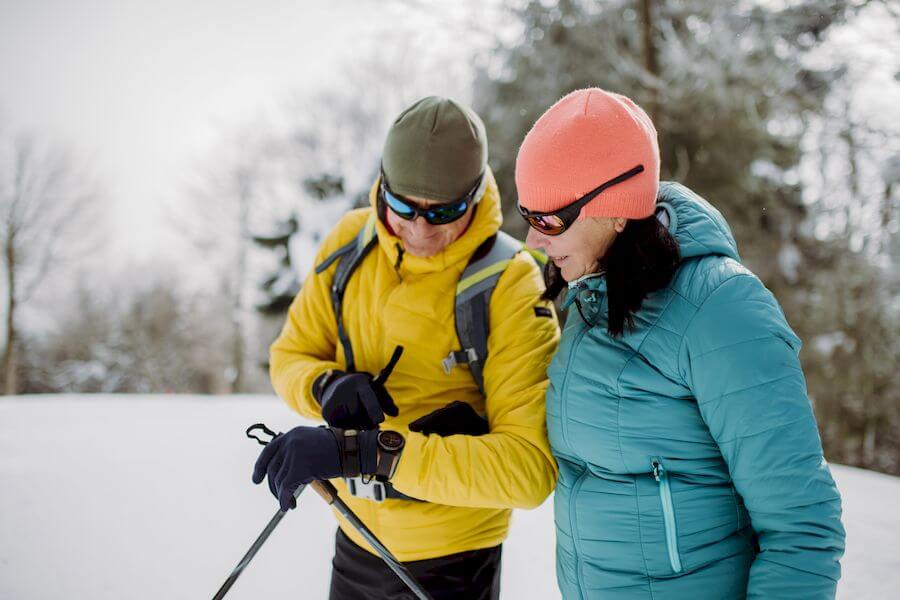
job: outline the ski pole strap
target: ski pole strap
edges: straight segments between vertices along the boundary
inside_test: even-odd
[[[375,382],[383,384],[385,383],[392,372],[403,353],[405,347],[398,345],[395,349],[388,363],[374,379]]]
[[[264,446],[266,445],[279,435],[270,429],[263,423],[257,423],[247,428],[245,432],[247,437],[256,440],[259,444]],[[264,434],[271,437],[268,439],[264,439],[256,435],[256,431],[260,431]]]

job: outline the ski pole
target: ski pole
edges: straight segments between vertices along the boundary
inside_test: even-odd
[[[341,515],[366,539],[392,571],[406,584],[419,600],[432,600],[432,598],[416,580],[407,567],[400,562],[346,504],[339,496],[335,487],[328,481],[315,480],[308,485],[328,504],[336,508]],[[274,438],[275,434],[263,424],[256,424],[247,430],[248,437],[255,439],[262,445],[269,443],[249,433],[258,427]],[[299,491],[294,491],[295,498],[299,495]],[[213,600],[218,600],[222,597],[218,596]],[[302,491],[302,485],[297,489]],[[275,515],[280,519],[281,515]]]
[[[406,567],[399,562],[338,496],[337,491],[329,482],[314,481],[310,485],[329,505],[333,505],[378,552],[391,569],[407,584],[420,600],[433,600],[415,580]],[[212,600],[222,600],[243,571],[248,565],[277,526],[286,513],[278,509],[265,527],[214,596]],[[265,446],[278,435],[262,423],[258,423],[246,428],[246,436]],[[387,365],[373,380],[383,384],[390,375],[403,352],[403,346],[397,346]],[[292,494],[297,500],[306,486],[301,484]],[[257,429],[272,438],[267,440],[255,435]]]
[[[396,559],[393,555],[375,535],[340,498],[335,487],[329,481],[313,481],[310,485],[328,504],[334,506],[340,513],[366,540],[377,552],[391,570],[406,584],[419,600],[432,600],[432,598],[416,580],[406,566]]]
[[[273,516],[231,573],[212,599],[221,600],[231,588],[237,579],[252,560],[287,512],[279,509]],[[267,445],[267,441],[253,435],[254,430],[259,429],[272,436],[276,434],[263,424],[254,424],[245,431],[247,436],[258,441],[262,445]],[[306,486],[301,484],[293,494],[295,498],[299,498]]]
[[[280,510],[273,516],[263,530],[214,596],[212,600],[221,600],[226,594],[246,567],[247,567],[258,551],[274,530],[286,513]],[[300,485],[294,493],[294,497],[298,498],[306,486]]]

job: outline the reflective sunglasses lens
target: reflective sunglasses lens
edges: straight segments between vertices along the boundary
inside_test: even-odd
[[[409,220],[415,218],[415,210],[397,197],[385,188],[383,191],[384,199],[393,212],[403,219]]]
[[[527,217],[530,226],[544,234],[549,235],[558,235],[565,231],[567,227],[561,218],[555,215],[543,215],[541,216],[531,216]]]
[[[425,213],[426,220],[430,223],[436,225],[446,224],[454,221],[461,217],[466,211],[468,207],[468,201],[457,202],[459,203],[438,206],[430,209]]]

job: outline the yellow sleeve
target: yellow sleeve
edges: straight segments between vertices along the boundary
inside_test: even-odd
[[[329,369],[344,368],[342,364],[336,362],[337,325],[330,297],[330,287],[336,266],[332,265],[320,274],[311,270],[290,307],[286,321],[279,336],[270,347],[270,380],[277,394],[292,408],[305,417],[316,419],[322,419],[320,407],[312,395],[312,385],[317,378]],[[370,209],[354,210],[344,216],[322,244],[317,254],[314,265],[318,265],[332,253],[353,238],[362,227]]]
[[[544,287],[539,270],[530,257],[521,252],[506,269],[493,293],[490,305],[490,331],[488,343],[488,358],[484,369],[487,415],[491,432],[482,436],[459,435],[444,437],[410,432],[396,472],[391,480],[396,489],[412,497],[446,505],[491,508],[532,508],[541,504],[552,491],[556,480],[557,468],[549,447],[545,421],[545,395],[548,383],[546,371],[559,342],[559,330],[552,303],[539,299]],[[551,317],[537,315],[535,307],[549,308]]]

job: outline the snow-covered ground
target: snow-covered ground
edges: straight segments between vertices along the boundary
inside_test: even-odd
[[[274,397],[132,396],[31,396],[0,400],[0,600],[86,599],[97,600],[194,599],[211,597],[277,508],[266,487],[250,484],[251,468],[260,447],[243,436],[247,425],[260,421],[279,431],[297,424],[296,416]],[[853,600],[892,598],[900,587],[900,479],[847,467],[832,467],[843,495],[848,544],[838,598]],[[327,507],[311,492],[302,497],[301,507],[288,515],[229,593],[229,598],[326,598],[335,525]],[[550,500],[534,511],[516,511],[510,537],[504,548],[503,597],[509,599],[559,599],[554,572],[552,509]]]

